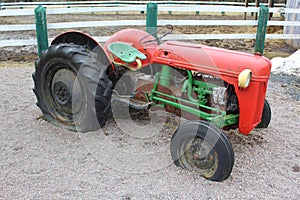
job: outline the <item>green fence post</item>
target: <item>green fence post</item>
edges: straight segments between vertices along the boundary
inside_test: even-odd
[[[268,18],[269,8],[263,5],[261,6],[260,7],[259,16],[257,30],[256,38],[255,47],[254,51],[257,52],[261,52],[259,53],[263,54],[265,41],[266,33]]]
[[[167,4],[170,5],[173,3],[169,1],[173,1],[172,0],[168,0]],[[168,11],[168,14],[171,15],[172,15],[172,11]]]
[[[35,9],[35,13],[36,31],[37,39],[38,53],[39,59],[41,56],[43,51],[48,49],[48,36],[47,29],[46,12],[46,8],[41,5],[40,5]]]
[[[157,12],[158,14],[157,8],[157,4],[152,2],[150,2],[147,4],[146,21],[146,32],[151,33],[155,32],[157,29]]]
[[[199,16],[200,15],[200,11],[196,11],[196,16]],[[196,3],[196,6],[200,5],[200,3]]]

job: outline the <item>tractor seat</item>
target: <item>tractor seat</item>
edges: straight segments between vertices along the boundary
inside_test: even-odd
[[[141,52],[137,49],[126,43],[120,42],[115,42],[108,45],[108,50],[117,57],[121,60],[127,63],[131,63],[134,62],[138,58],[142,60],[146,60],[146,56]]]

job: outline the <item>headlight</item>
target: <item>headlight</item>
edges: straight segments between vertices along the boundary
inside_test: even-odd
[[[244,70],[239,74],[238,79],[238,86],[242,88],[247,88],[249,86],[251,79],[252,73],[250,69],[246,69]]]

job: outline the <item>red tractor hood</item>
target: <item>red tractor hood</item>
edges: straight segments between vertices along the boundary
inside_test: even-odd
[[[239,73],[245,69],[250,69],[252,72],[252,81],[267,82],[269,78],[270,74],[271,67],[271,63],[268,59],[264,57],[259,54],[250,54],[234,51],[202,45],[182,42],[173,41],[169,41],[164,43],[160,45],[153,51],[152,62],[160,63],[179,68],[191,70],[209,74],[222,77],[224,79],[230,78],[230,79],[238,77]]]

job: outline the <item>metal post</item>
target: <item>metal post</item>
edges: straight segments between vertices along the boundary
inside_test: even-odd
[[[48,36],[47,29],[46,12],[46,8],[41,5],[40,5],[35,9],[35,13],[36,31],[37,39],[38,53],[39,59],[41,56],[43,51],[48,49]]]
[[[255,48],[254,50],[255,52],[259,52],[262,54],[263,54],[265,41],[266,32],[268,19],[269,8],[263,5],[260,6],[260,7],[258,23],[256,38]]]
[[[163,65],[162,67],[160,79],[160,84],[167,87],[168,86],[170,86],[171,73],[172,71],[171,67],[167,66],[168,65]]]

